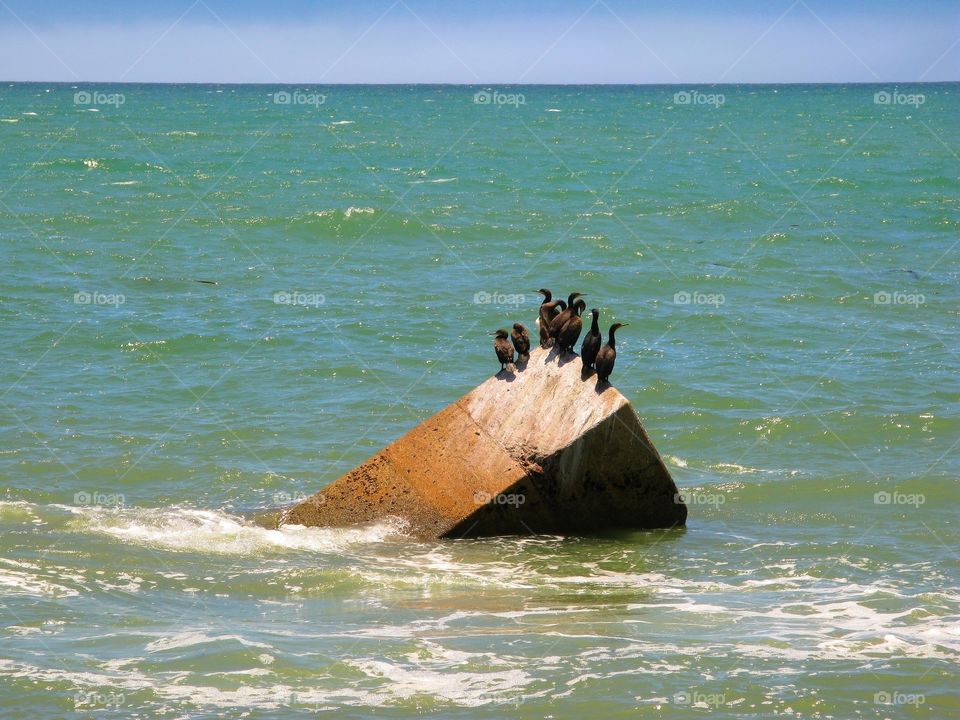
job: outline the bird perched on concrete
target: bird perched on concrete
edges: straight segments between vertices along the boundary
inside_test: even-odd
[[[540,342],[541,346],[545,346],[549,336],[549,324],[548,320],[552,319],[553,309],[545,310],[544,306],[552,302],[552,293],[550,289],[542,288],[536,291],[543,296],[538,316],[537,323],[540,335]]]
[[[509,335],[505,329],[498,329],[495,333],[494,347],[498,360],[501,365],[501,371],[505,369],[511,372],[515,372],[514,359],[514,349],[509,339]]]
[[[581,316],[586,307],[585,300],[579,299],[574,304],[573,311],[566,323],[564,324],[557,337],[556,344],[561,353],[570,352],[574,352],[574,346],[582,331],[582,321]]]
[[[517,363],[520,365],[525,365],[529,359],[530,343],[530,337],[529,332],[523,324],[519,323],[515,323],[511,335],[513,346],[516,350],[517,354]]]
[[[600,332],[598,322],[599,310],[595,308],[591,309],[592,319],[592,323],[590,328],[582,343],[580,353],[584,369],[591,369],[596,359],[602,343],[602,336]]]
[[[628,324],[614,323],[609,329],[609,335],[607,344],[600,349],[595,360],[595,364],[598,377],[598,382],[608,382],[608,379],[614,368],[616,358],[615,339],[615,334],[616,330]]]
[[[540,343],[542,347],[550,347],[553,343],[553,337],[550,330],[553,320],[559,312],[566,310],[567,304],[562,300],[553,300],[553,301],[542,303],[540,307],[540,312],[537,321],[540,337]]]
[[[561,312],[554,317],[551,323],[550,330],[550,334],[552,338],[556,339],[562,329],[564,324],[567,322],[574,311],[574,305],[578,297],[584,296],[580,293],[574,292],[569,295],[567,303],[566,309]]]

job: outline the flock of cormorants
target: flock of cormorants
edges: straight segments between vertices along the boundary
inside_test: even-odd
[[[553,299],[550,289],[542,288],[537,291],[543,296],[537,320],[541,348],[556,347],[561,355],[574,352],[574,347],[582,332],[583,324],[581,317],[586,308],[582,293],[575,292],[570,294],[567,301]],[[581,345],[580,353],[585,373],[594,368],[600,382],[608,382],[616,361],[615,336],[616,330],[627,324],[615,323],[610,326],[607,344],[601,346],[602,338],[598,324],[599,310],[593,307],[591,326]],[[514,323],[512,334],[501,328],[494,333],[494,348],[502,370],[515,371],[514,352],[518,353],[516,363],[524,366],[529,359],[530,335],[523,323]]]

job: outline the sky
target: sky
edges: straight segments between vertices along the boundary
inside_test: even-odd
[[[685,0],[650,2],[615,0],[271,0],[0,0],[0,81],[293,83],[298,84],[365,83],[600,83],[895,82],[960,80],[960,2],[949,0],[898,2],[891,0]]]

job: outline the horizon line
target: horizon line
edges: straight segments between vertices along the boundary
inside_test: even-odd
[[[845,86],[861,85],[866,86],[896,84],[927,85],[960,84],[960,79],[952,80],[882,80],[860,81],[799,81],[777,82],[763,81],[725,82],[687,81],[663,83],[653,82],[626,83],[620,82],[533,82],[475,82],[469,83],[447,82],[327,82],[293,81],[264,82],[260,81],[167,81],[57,80],[28,80],[0,79],[0,84],[31,84],[79,86],[92,84],[117,85],[176,85],[199,86],[260,86],[267,87],[290,86],[393,87],[491,87],[495,85],[501,87],[668,87],[685,86],[725,87],[742,86],[801,86],[822,85]]]

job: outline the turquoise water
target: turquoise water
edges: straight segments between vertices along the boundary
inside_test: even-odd
[[[957,717],[960,628],[958,577],[958,339],[960,86],[515,87],[489,89],[445,87],[87,86],[11,84],[0,87],[0,395],[0,613],[0,714],[5,717],[276,718],[334,710],[342,717],[804,717]],[[540,287],[587,292],[606,324],[622,321],[614,383],[633,403],[689,502],[686,530],[614,533],[600,538],[525,537],[425,543],[408,540],[398,522],[345,530],[260,527],[254,516],[313,493],[498,370],[488,333],[517,319],[532,324]]]

